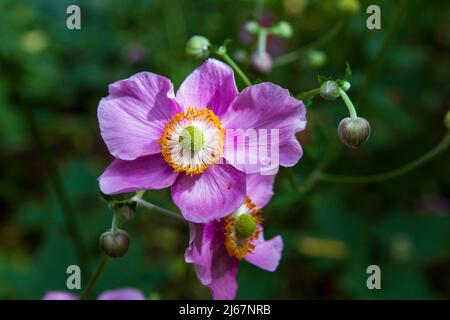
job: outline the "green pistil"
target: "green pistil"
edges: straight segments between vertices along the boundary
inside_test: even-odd
[[[238,216],[237,216],[235,224],[236,226],[236,234],[239,238],[243,239],[248,238],[253,234],[256,229],[256,222],[252,215],[248,214],[242,214]]]
[[[184,129],[181,133],[180,137],[179,138],[179,142],[182,143],[183,148],[195,152],[200,150],[204,145],[204,135],[202,131],[198,128],[194,126],[189,126]]]

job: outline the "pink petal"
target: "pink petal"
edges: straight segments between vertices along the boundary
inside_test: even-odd
[[[237,283],[236,279],[238,270],[238,261],[236,258],[229,256],[223,244],[222,223],[216,221],[206,224],[196,224],[190,223],[190,241],[189,246],[186,250],[185,255],[185,261],[188,263],[193,263],[195,267],[196,273],[202,284],[208,287],[211,291],[213,299],[218,299],[227,300],[234,299],[237,291]]]
[[[230,165],[220,164],[212,167],[199,175],[191,176],[180,174],[178,178],[172,186],[172,198],[174,202],[179,208],[185,219],[191,222],[204,223],[221,218],[229,214],[238,208],[243,202],[245,198],[245,175]]]
[[[233,100],[238,94],[234,78],[233,70],[227,65],[215,59],[207,59],[204,63],[190,74],[181,85],[176,95],[177,101],[181,104],[183,108],[194,107],[201,109],[206,106],[219,116],[224,113]]]
[[[134,288],[122,288],[124,289],[119,289],[106,291],[101,294],[97,299],[98,300],[145,300],[144,294],[139,290]]]
[[[253,264],[258,267],[267,271],[275,271],[279,264],[281,258],[281,254],[283,249],[283,242],[281,237],[277,236],[267,241],[264,240],[262,227],[260,227],[260,234],[258,239],[254,243],[256,247],[253,252],[246,255],[245,260]]]
[[[148,72],[141,72],[125,80],[117,81],[109,86],[109,95],[100,101],[98,109],[98,117],[101,134],[111,154],[115,157],[124,160],[133,160],[142,156],[161,152],[158,140],[162,133],[166,122],[174,114],[178,112],[179,108],[175,101],[172,83],[167,78]]]
[[[101,191],[106,194],[112,194],[132,192],[149,189],[160,189],[168,187],[172,185],[178,175],[165,161],[160,154],[142,157],[135,160],[128,161],[116,159],[109,165],[105,171],[99,178],[99,182]]]
[[[273,195],[273,187],[276,175],[262,175],[257,173],[255,174],[251,174],[247,175],[246,186],[247,195],[249,196],[252,202],[261,208],[267,205]]]
[[[50,291],[52,292],[47,292],[42,299],[43,300],[79,300],[79,297],[76,295],[71,293],[60,291]]]
[[[289,91],[271,83],[262,83],[247,88],[240,93],[222,117],[223,126],[227,129],[226,149],[225,158],[236,167],[247,173],[254,173],[269,170],[273,174],[278,165],[291,166],[297,163],[302,154],[301,149],[294,134],[306,128],[306,112],[303,102],[290,96]],[[256,129],[258,140],[251,139],[241,140],[232,137],[233,133],[231,129],[241,129],[245,135]],[[249,160],[256,157],[258,161],[256,165],[249,162],[237,163],[236,158],[243,156]],[[260,142],[260,139],[267,137],[266,143]],[[244,135],[237,130],[237,137]],[[278,143],[274,141],[278,133]],[[263,163],[269,159],[272,163]]]

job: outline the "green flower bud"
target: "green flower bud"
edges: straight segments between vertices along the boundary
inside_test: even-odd
[[[248,214],[241,214],[237,216],[236,221],[236,234],[239,238],[243,239],[248,238],[253,234],[256,229],[256,222],[252,215]]]
[[[208,48],[210,44],[210,42],[206,37],[197,35],[192,37],[188,40],[188,41],[186,45],[186,51],[187,55],[191,56],[197,59],[205,58],[209,56]]]
[[[283,38],[288,38],[292,37],[293,33],[293,30],[291,24],[286,21],[280,21],[270,29],[270,33],[276,36]]]
[[[195,151],[195,152],[200,150],[204,145],[204,135],[202,131],[198,127],[194,126],[187,126],[181,133],[179,137],[179,141],[182,145],[185,150]]]
[[[128,250],[130,243],[130,239],[128,234],[125,230],[118,229],[114,235],[110,230],[102,234],[100,238],[100,244],[101,248],[107,256],[113,258],[117,258],[123,256]]]
[[[450,129],[450,111],[447,111],[447,112],[444,119],[445,126],[446,126],[449,131]]]
[[[344,81],[341,83],[341,87],[344,91],[348,91],[350,89],[351,85],[348,81]]]
[[[250,62],[250,66],[253,72],[254,72],[259,75],[265,75],[269,73],[272,69],[272,59],[270,55],[266,52],[265,52],[261,54],[257,53],[253,54]]]
[[[245,27],[246,31],[253,35],[257,35],[260,30],[260,26],[258,22],[254,21],[250,21],[246,23]]]
[[[338,132],[340,139],[344,144],[350,148],[358,148],[367,141],[369,137],[371,132],[371,128],[369,123],[366,119],[359,117],[355,119],[348,117],[343,119],[340,123],[338,128]]]
[[[307,56],[306,57],[308,65],[315,68],[319,68],[324,65],[327,59],[327,55],[322,51],[313,49],[307,52]]]
[[[360,9],[360,4],[359,0],[340,0],[339,3],[339,9],[343,12],[347,14],[353,14],[357,13]]]
[[[334,81],[328,80],[323,83],[320,88],[320,96],[326,100],[334,100],[340,96],[339,87],[338,83]]]

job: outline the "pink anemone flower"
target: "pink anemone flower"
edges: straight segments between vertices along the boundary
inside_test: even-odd
[[[123,289],[118,289],[106,291],[99,295],[98,300],[145,300],[144,294],[140,290],[133,288],[121,288]],[[51,291],[46,293],[42,299],[45,300],[79,300],[80,298],[76,295],[72,293],[61,291]]]
[[[185,262],[194,264],[196,273],[201,282],[210,289],[214,299],[234,299],[238,288],[237,281],[238,264],[241,259],[267,271],[275,271],[279,263],[283,246],[282,238],[277,236],[265,242],[263,235],[262,221],[260,209],[268,203],[273,194],[272,188],[275,176],[252,174],[247,176],[247,197],[243,204],[235,211],[224,218],[204,224],[190,223],[190,242],[185,254]]]
[[[185,79],[175,96],[172,83],[165,77],[148,72],[141,72],[125,80],[121,80],[109,85],[109,95],[101,100],[98,107],[98,116],[100,131],[106,146],[115,159],[99,178],[100,190],[107,195],[171,187],[172,198],[187,221],[204,223],[221,218],[238,208],[246,197],[245,182],[246,174],[265,170],[268,159],[257,156],[258,143],[240,139],[248,130],[277,133],[276,149],[271,149],[277,160],[274,166],[294,166],[302,156],[302,149],[294,134],[304,129],[306,124],[304,103],[290,96],[289,91],[271,83],[262,83],[250,86],[239,93],[236,87],[233,71],[229,66],[214,59],[208,59]],[[246,161],[235,161],[236,156]]]

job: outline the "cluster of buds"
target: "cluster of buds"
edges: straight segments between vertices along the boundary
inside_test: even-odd
[[[364,118],[358,117],[354,106],[350,99],[346,93],[351,87],[350,83],[348,80],[352,74],[348,66],[347,71],[346,80],[327,80],[322,83],[319,89],[319,93],[322,98],[326,100],[334,100],[341,97],[349,110],[350,116],[343,119],[338,126],[338,135],[343,144],[350,148],[354,149],[359,147],[367,141],[371,132],[371,127],[369,122]]]
[[[108,195],[102,194],[103,198],[108,204],[108,205],[113,211],[112,227],[101,235],[99,241],[102,251],[108,256],[112,258],[119,258],[126,254],[130,245],[130,238],[127,232],[119,228],[119,221],[129,220],[133,217],[136,206],[136,202],[132,200],[136,193],[123,193],[125,194],[113,195]]]

